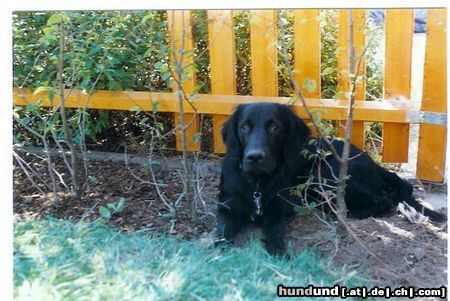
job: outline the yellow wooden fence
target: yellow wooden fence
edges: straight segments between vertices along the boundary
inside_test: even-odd
[[[275,10],[254,10],[250,12],[250,37],[253,96],[236,96],[236,71],[233,22],[232,10],[210,10],[208,14],[208,29],[210,64],[211,94],[200,95],[193,101],[198,113],[213,115],[213,140],[215,153],[224,153],[225,147],[220,136],[220,129],[237,104],[259,101],[269,101],[283,103],[289,102],[290,98],[278,96],[277,45],[277,16]],[[384,83],[385,101],[365,101],[365,80],[359,83],[356,90],[356,103],[354,115],[353,143],[363,148],[364,140],[364,122],[374,121],[383,123],[383,161],[388,162],[407,162],[409,146],[409,129],[413,107],[411,101],[389,100],[400,97],[410,100],[411,88],[411,67],[414,14],[412,9],[387,9],[386,17],[385,79]],[[338,87],[342,95],[339,100],[320,99],[320,30],[318,9],[294,10],[294,67],[297,71],[296,78],[300,86],[307,77],[318,83],[313,91],[304,91],[310,110],[319,109],[323,111],[323,119],[345,122],[347,111],[347,101],[343,95],[349,90],[349,58],[348,54],[349,38],[349,10],[340,10],[338,34]],[[428,11],[422,104],[421,111],[447,113],[446,46],[446,9],[431,9]],[[126,110],[138,106],[143,110],[152,110],[152,102],[158,102],[160,112],[178,112],[177,101],[174,93],[158,92],[96,91],[90,96],[74,90],[67,94],[66,106],[71,107],[86,107],[97,109]],[[418,152],[417,175],[422,180],[437,182],[443,181],[444,175],[446,140],[446,125],[421,124]],[[193,49],[191,11],[168,11],[170,45],[176,49]],[[366,44],[365,30],[366,10],[352,10],[354,48],[356,57],[361,54]],[[188,150],[199,150],[199,144],[194,138],[199,128],[198,118],[191,106],[185,104],[186,120],[193,120],[188,132]],[[14,89],[14,103],[19,106],[41,98],[45,107],[51,104],[44,92],[36,95],[25,89]],[[195,75],[183,84],[188,93],[195,87]],[[301,104],[294,104],[293,109],[302,117],[307,117]],[[187,57],[182,63],[186,66],[192,63],[192,58]],[[177,136],[177,148],[181,149],[180,136]],[[361,75],[365,76],[365,68],[361,68]],[[52,104],[59,104],[57,96]]]

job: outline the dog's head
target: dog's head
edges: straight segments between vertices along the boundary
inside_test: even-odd
[[[254,103],[239,105],[225,124],[222,130],[222,136],[227,148],[227,155],[237,157],[241,160],[244,173],[252,175],[259,175],[264,173],[271,174],[279,165],[294,159],[299,156],[302,146],[310,135],[310,131],[306,125],[288,106],[274,103]]]

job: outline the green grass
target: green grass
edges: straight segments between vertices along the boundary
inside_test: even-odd
[[[224,250],[206,246],[196,241],[185,241],[169,237],[163,237],[147,232],[125,234],[109,228],[100,221],[92,223],[75,224],[69,221],[47,218],[43,220],[25,220],[17,219],[14,224],[14,292],[16,300],[157,300],[161,299],[174,300],[224,300],[266,300],[275,297],[277,284],[300,286],[312,284],[321,286],[338,284],[350,286],[363,285],[356,272],[335,267],[308,250],[287,260],[269,256],[259,242],[254,241],[244,248],[231,248]]]

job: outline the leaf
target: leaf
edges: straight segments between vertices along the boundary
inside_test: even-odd
[[[31,121],[32,120],[28,117],[24,117],[21,119],[21,123],[23,123],[25,125],[29,125]]]
[[[154,101],[156,102],[152,102],[152,111],[153,113],[157,113],[159,111],[160,103],[159,101]]]
[[[13,114],[14,117],[18,119],[20,119],[20,115],[19,112],[23,109],[20,107],[14,107]]]
[[[345,94],[345,98],[348,100],[350,100],[352,96],[352,92],[346,92]]]
[[[56,36],[54,36],[54,34],[56,30],[56,28],[52,26],[48,26],[50,27],[46,27],[42,29],[42,30],[44,34],[44,36],[49,37],[54,37],[56,38]]]
[[[48,93],[48,97],[51,102],[55,101],[54,100],[55,92],[54,94],[54,89],[52,88],[51,87]]]
[[[304,79],[303,88],[305,88],[310,93],[315,91],[316,89],[316,81],[308,77]]]
[[[322,150],[321,154],[322,156],[322,158],[326,158],[331,155],[333,154],[331,153],[333,152],[329,151]]]
[[[296,104],[300,99],[297,95],[293,95],[295,96],[292,96],[289,100],[287,104],[290,105]]]
[[[322,76],[326,76],[332,74],[335,70],[335,69],[331,67],[328,67],[324,69],[322,73]]]
[[[150,57],[152,55],[153,51],[153,50],[154,49],[151,48],[147,49],[145,53],[143,55],[144,58]]]
[[[141,23],[143,24],[147,21],[153,19],[155,16],[155,14],[151,12],[149,13],[142,18]]]
[[[37,88],[36,88],[33,93],[33,97],[34,96],[41,93],[47,92],[51,90],[51,87],[45,86],[41,86]]]
[[[139,106],[135,106],[131,108],[130,107],[129,111],[135,112],[139,112],[138,113],[142,111],[142,110]]]
[[[196,134],[192,139],[192,142],[200,142],[201,140],[201,133],[199,132],[197,133]]]
[[[315,111],[311,112],[313,122],[316,124],[319,124],[321,122],[322,112],[320,111]]]
[[[51,26],[57,24],[61,23],[59,22],[68,23],[70,19],[68,15],[64,12],[59,12],[61,13],[55,13],[51,15],[47,22],[47,26]]]
[[[154,66],[155,68],[159,70],[159,68],[160,70],[163,64],[163,63],[159,61],[155,63]]]
[[[104,206],[100,206],[99,209],[99,213],[102,218],[109,219],[111,217],[111,213],[110,210],[109,210],[105,207]]]
[[[170,72],[166,72],[162,74],[162,80],[166,81],[167,80],[171,77],[171,73]]]
[[[97,182],[97,178],[94,176],[90,176],[88,177],[90,184],[91,182],[91,185],[96,183]]]
[[[311,209],[309,207],[305,206],[296,206],[295,208],[295,212],[300,216],[305,216],[311,213]]]
[[[164,124],[160,122],[159,121],[156,125],[157,127],[160,131],[164,131]]]
[[[34,112],[36,108],[36,105],[33,103],[28,103],[26,106],[26,112]]]
[[[149,120],[149,118],[147,117],[145,117],[141,120],[140,120],[139,124],[141,125],[145,125]]]
[[[123,211],[124,210],[125,202],[126,204],[126,199],[122,197],[119,200],[119,201],[116,207],[115,212],[119,213]]]
[[[74,135],[73,140],[73,141],[77,146],[81,146],[82,142],[82,138],[80,134],[80,132],[78,132]]]

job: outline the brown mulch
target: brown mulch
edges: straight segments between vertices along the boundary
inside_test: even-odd
[[[294,250],[300,250],[306,246],[314,247],[322,253],[333,257],[333,262],[340,266],[357,267],[368,272],[367,278],[372,283],[382,286],[390,285],[394,282],[405,286],[428,287],[439,287],[447,284],[447,227],[437,227],[429,223],[421,224],[413,224],[401,215],[396,214],[388,217],[359,220],[352,219],[348,220],[349,225],[360,241],[359,243],[350,234],[338,242],[333,232],[314,216],[295,220],[289,224],[288,236]],[[366,247],[361,247],[361,243]]]
[[[177,209],[177,219],[170,214],[169,209],[160,199],[154,185],[142,182],[152,182],[148,171],[144,166],[107,162],[96,162],[90,161],[89,166],[91,192],[80,200],[76,200],[70,193],[64,192],[59,193],[59,200],[55,201],[52,193],[42,194],[34,187],[18,165],[14,167],[14,193],[13,206],[15,214],[42,217],[49,215],[59,218],[68,218],[76,221],[82,218],[94,219],[99,218],[99,207],[110,203],[117,204],[120,198],[126,198],[126,205],[122,212],[113,214],[108,222],[112,226],[125,231],[133,231],[151,228],[155,230],[162,231],[184,238],[190,239],[209,232],[214,221],[214,217],[215,199],[218,175],[212,172],[200,175],[199,184],[202,191],[202,199],[198,201],[198,211],[199,223],[193,223],[190,219],[190,207],[185,201],[181,200]],[[182,180],[180,171],[176,170],[165,171],[155,168],[155,176],[162,192],[170,200],[177,200],[182,192]],[[43,177],[47,179],[46,163],[36,159],[35,155],[27,155],[21,154]],[[69,174],[65,168],[61,159],[54,158],[57,168],[66,183],[70,183]],[[49,190],[35,179],[36,183],[45,191]],[[61,191],[68,190],[62,187]]]
[[[400,215],[395,213],[388,217],[359,220],[349,220],[349,225],[357,236],[360,242],[348,236],[338,241],[333,230],[333,220],[329,217],[325,217],[330,227],[313,214],[292,219],[287,226],[287,241],[290,249],[297,252],[307,247],[315,249],[325,257],[332,258],[335,264],[352,268],[359,268],[367,273],[366,278],[375,285],[385,286],[394,284],[427,287],[438,287],[447,284],[447,226],[438,227],[429,223],[421,224],[413,224]],[[190,218],[190,206],[181,200],[177,209],[177,220],[170,216],[168,208],[161,202],[154,185],[143,183],[132,175],[150,182],[150,177],[143,166],[127,166],[121,163],[99,162],[89,162],[89,174],[91,178],[91,192],[81,200],[74,200],[69,193],[59,193],[60,201],[55,201],[51,193],[40,194],[17,165],[14,169],[14,214],[20,216],[34,216],[39,218],[49,215],[59,218],[68,218],[76,221],[82,218],[94,219],[99,217],[99,206],[105,206],[109,203],[117,203],[120,198],[125,197],[127,201],[123,212],[114,214],[108,222],[112,226],[124,231],[135,231],[149,228],[187,239],[198,239],[212,236],[215,225],[216,198],[219,180],[217,172],[206,169],[202,170],[198,183],[202,191],[198,206],[199,223],[193,223]],[[180,172],[176,170],[158,170],[156,174],[157,181],[162,185],[161,190],[169,200],[177,200],[182,190],[182,184]],[[21,156],[46,180],[46,163],[34,156],[22,153]],[[70,182],[62,161],[55,158],[57,169],[66,183]],[[248,239],[248,234],[259,234],[259,230],[254,231],[250,228],[240,236]],[[49,190],[35,178],[36,183],[45,191]]]

